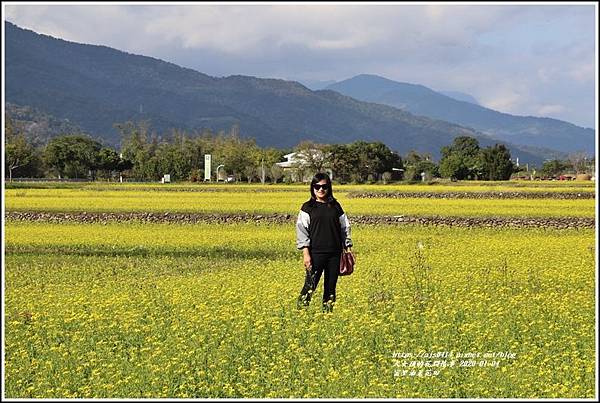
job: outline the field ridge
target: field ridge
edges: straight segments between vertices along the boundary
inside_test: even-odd
[[[71,212],[67,213],[59,212],[6,212],[5,216],[6,220],[15,221],[60,223],[65,222],[91,223],[124,222],[173,223],[181,224],[212,223],[226,224],[244,222],[293,223],[298,219],[295,215],[280,213],[264,214],[242,213],[233,214],[227,213],[171,213],[135,212],[121,213]],[[350,217],[352,224],[366,225],[399,224],[434,225],[470,227],[554,228],[558,229],[567,228],[595,228],[595,218],[587,217],[463,217],[422,216],[388,215],[358,215]]]
[[[390,191],[384,192],[348,192],[346,196],[349,198],[412,198],[459,199],[554,199],[564,199],[568,200],[579,199],[595,199],[595,193],[591,192],[518,192],[510,191],[506,192],[502,191],[468,192],[412,192]]]

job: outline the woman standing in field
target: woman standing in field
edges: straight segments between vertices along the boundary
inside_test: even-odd
[[[300,293],[297,304],[298,308],[309,306],[312,294],[317,286],[322,273],[324,273],[323,311],[331,313],[336,297],[336,285],[338,277],[342,249],[350,250],[352,246],[350,227],[347,217],[338,201],[334,198],[330,177],[324,173],[317,173],[311,181],[310,190],[311,198],[302,205],[296,224],[297,247],[303,251],[304,266],[306,270],[305,283]]]

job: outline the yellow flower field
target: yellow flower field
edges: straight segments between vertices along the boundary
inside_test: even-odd
[[[595,383],[595,234],[593,230],[446,228],[410,226],[356,226],[352,229],[358,265],[354,274],[338,281],[338,298],[333,314],[322,314],[318,303],[298,311],[294,302],[304,280],[300,253],[295,250],[293,225],[255,224],[73,224],[7,222],[5,228],[5,380],[7,398],[131,397],[268,397],[279,398],[324,397],[418,397],[593,398]],[[357,214],[347,200],[349,214]]]
[[[304,279],[300,253],[296,250],[294,225],[266,223],[206,224],[20,222],[8,220],[5,227],[5,380],[7,398],[265,397],[418,398],[553,398],[594,397],[595,376],[595,233],[593,229],[513,229],[377,224],[355,224],[352,228],[358,267],[353,275],[339,280],[336,305],[331,315],[320,312],[320,284],[315,301],[307,310],[297,310],[295,301]],[[6,212],[143,212],[286,213],[294,216],[309,194],[305,185],[185,184],[17,183],[8,185],[5,195]],[[349,218],[360,215],[391,215],[469,217],[595,217],[595,200],[521,199],[364,199],[348,197],[349,192],[463,192],[504,191],[595,192],[589,183],[566,182],[498,183],[473,182],[429,185],[345,185],[333,187]]]
[[[282,213],[297,214],[300,205],[309,198],[307,189],[300,189],[281,191],[267,191],[269,186],[257,186],[246,190],[236,187],[229,191],[178,191],[156,189],[152,191],[144,190],[106,190],[114,188],[108,187],[103,190],[89,190],[85,188],[63,189],[7,189],[5,201],[7,211],[114,212],[176,212],[195,213],[204,212],[227,213],[249,212],[254,213]],[[386,198],[378,199],[347,198],[347,193],[334,187],[334,194],[340,201],[345,209],[355,215],[463,216],[540,217],[594,217],[595,199],[571,200],[541,199],[439,199],[417,198],[395,199]],[[224,186],[215,186],[211,189],[229,189]],[[374,192],[377,187],[369,188],[362,188]]]

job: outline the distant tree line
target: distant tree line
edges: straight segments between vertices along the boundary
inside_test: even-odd
[[[455,138],[452,144],[442,147],[440,164],[434,162],[430,154],[411,151],[403,157],[380,142],[355,141],[349,144],[319,144],[306,140],[291,149],[260,148],[253,139],[240,138],[238,127],[233,127],[228,133],[205,130],[200,133],[188,133],[182,130],[172,130],[168,136],[158,136],[146,122],[129,122],[114,124],[121,136],[120,151],[104,145],[84,134],[61,135],[53,138],[45,145],[35,147],[20,128],[7,117],[5,127],[5,171],[9,181],[14,177],[44,177],[116,180],[120,177],[138,181],[158,181],[167,173],[173,181],[202,181],[204,177],[204,155],[212,155],[212,180],[216,180],[216,168],[221,166],[220,179],[230,176],[237,181],[292,182],[312,177],[316,172],[330,170],[338,183],[351,183],[388,182],[393,180],[422,181],[440,177],[456,180],[506,180],[519,170],[511,160],[510,152],[502,143],[481,149],[476,138],[465,136]],[[579,172],[589,171],[594,161],[583,155],[573,155],[570,161],[547,161],[541,169],[545,175],[557,175],[571,168]],[[276,163],[284,161],[284,155],[295,153],[295,162],[290,169],[283,169]]]

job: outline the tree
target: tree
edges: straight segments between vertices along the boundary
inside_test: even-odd
[[[442,147],[441,152],[442,157],[440,161],[440,174],[444,177],[448,177],[454,180],[473,179],[477,179],[481,174],[482,169],[479,144],[476,138],[465,136],[457,136],[451,145]]]
[[[301,161],[297,161],[291,165],[292,170],[288,170],[286,177],[289,182],[302,182],[305,180],[306,176],[310,174],[308,169],[306,165]]]
[[[272,148],[261,149],[257,147],[255,155],[255,161],[257,168],[257,174],[260,179],[262,184],[265,184],[267,176],[271,176],[272,167],[283,159],[283,155],[282,151]],[[274,180],[276,181],[282,176],[280,176]]]
[[[476,158],[479,152],[480,147],[477,139],[473,137],[467,136],[459,136],[454,139],[451,147],[451,151],[456,152],[463,156],[467,156],[469,157]]]
[[[118,171],[121,160],[118,153],[111,148],[105,147],[98,152],[97,165],[97,169],[101,171],[102,176],[106,178],[110,178],[112,172]]]
[[[569,163],[556,159],[548,161],[546,161],[543,164],[541,170],[542,175],[551,177],[558,176],[571,167]]]
[[[129,170],[133,168],[133,162],[129,160],[120,158],[119,162],[117,166],[117,170],[119,174],[120,183],[121,181],[122,183],[122,176],[123,172]]]
[[[404,178],[409,181],[421,181],[423,177],[420,175],[424,172],[426,176],[430,178],[439,176],[439,168],[437,164],[432,161],[432,157],[429,153],[421,154],[414,150],[412,150],[404,157]]]
[[[415,165],[419,162],[423,160],[431,160],[431,155],[427,154],[422,155],[417,152],[418,151],[412,150],[408,152],[404,158],[404,162],[405,166],[408,166]]]
[[[235,176],[237,181],[241,181],[248,167],[253,165],[255,173],[256,166],[254,161],[254,157],[257,147],[254,139],[242,139],[234,133],[227,136],[220,134],[216,140],[215,155],[215,163],[223,164],[227,172],[231,173]]]
[[[413,180],[423,180],[422,173],[425,173],[425,178],[428,179],[440,176],[439,171],[439,166],[432,161],[428,160],[422,160],[415,165],[414,168],[415,175],[413,176]]]
[[[121,154],[123,159],[132,162],[131,174],[138,179],[145,179],[152,170],[149,164],[149,160],[153,155],[153,151],[157,148],[155,144],[151,144],[148,137],[149,125],[148,121],[143,121],[136,123],[130,121],[122,123],[117,123],[113,126],[120,132],[121,138]],[[156,136],[152,141],[156,144]]]
[[[568,155],[568,161],[573,168],[577,174],[594,172],[592,171],[589,166],[590,159],[589,155],[585,152],[575,152]]]
[[[57,136],[49,142],[44,151],[44,158],[47,164],[58,174],[59,178],[63,176],[74,178],[87,177],[87,174],[96,170],[98,166],[98,156],[99,152],[102,147],[100,143],[84,135]]]
[[[449,178],[453,180],[464,179],[468,176],[468,171],[464,165],[463,161],[458,154],[449,154],[441,159],[439,166],[439,172],[442,177]]]
[[[248,183],[251,183],[254,178],[259,174],[259,169],[254,163],[250,163],[244,167],[243,173]]]
[[[348,173],[351,178],[359,182],[363,182],[369,179],[370,174],[372,179],[376,181],[383,172],[392,171],[392,168],[403,168],[402,160],[398,154],[392,151],[382,142],[374,142],[370,143],[363,141],[356,141],[348,146],[348,153],[351,158],[348,164],[350,169]]]
[[[351,176],[354,181],[362,183],[368,180],[369,174],[373,172],[375,163],[369,143],[362,141],[357,141],[349,145],[350,149],[357,159],[357,163],[351,171]]]
[[[272,164],[270,168],[270,176],[273,184],[277,183],[277,181],[283,177],[283,169],[279,166],[275,164]]]
[[[391,180],[392,176],[391,172],[387,171],[382,174],[382,178],[383,184],[386,184]]]
[[[27,166],[33,160],[35,152],[33,145],[28,142],[23,131],[15,128],[10,118],[7,118],[5,122],[5,168],[7,168],[9,172],[9,180],[12,181],[13,171],[19,168]]]
[[[315,173],[322,172],[325,166],[329,164],[330,153],[327,151],[327,147],[322,144],[318,144],[309,140],[299,143],[296,147],[297,159],[304,167],[307,170]]]
[[[177,130],[173,130],[171,136],[161,141],[160,142],[155,152],[157,167],[157,173],[159,178],[166,174],[171,175],[171,180],[180,180],[189,178],[190,174],[194,168],[193,162],[197,161],[198,156],[193,155],[195,150],[193,142],[189,141],[185,132]]]
[[[392,170],[392,168],[398,168],[403,169],[403,161],[399,155],[391,150],[383,142],[373,142],[368,145],[369,149],[368,156],[370,163],[371,173],[376,177],[381,176],[384,172]]]
[[[514,171],[514,166],[511,160],[511,154],[504,144],[496,144],[492,147],[488,147],[482,150],[481,151],[482,172],[485,179],[493,181],[500,180],[508,180]]]
[[[325,147],[324,151],[330,155],[329,162],[330,160],[330,167],[336,180],[343,183],[351,180],[351,175],[358,165],[358,157],[354,151],[348,145],[342,144],[332,144]]]

